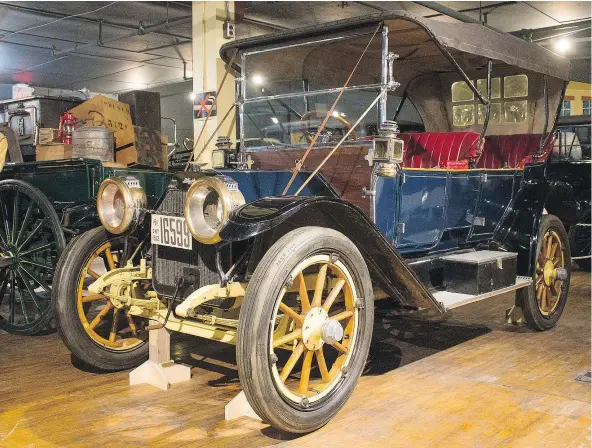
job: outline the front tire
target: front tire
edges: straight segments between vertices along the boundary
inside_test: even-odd
[[[339,411],[351,394],[363,370],[371,341],[374,309],[371,279],[364,259],[354,244],[342,234],[334,230],[317,227],[305,227],[290,232],[278,240],[261,259],[249,283],[240,313],[237,340],[237,359],[240,381],[250,405],[261,418],[281,430],[293,433],[307,433],[322,427]],[[295,368],[302,357],[300,372]]]
[[[534,277],[534,292],[529,294],[525,293],[520,295],[521,306],[528,326],[538,331],[544,331],[555,327],[562,313],[567,301],[571,271],[571,256],[567,233],[560,219],[553,215],[543,215],[538,235],[536,261]],[[561,279],[557,269],[564,269],[565,278]]]
[[[99,294],[90,294],[87,290],[88,285],[102,274],[117,267],[122,263],[125,236],[108,234],[101,226],[89,231],[72,241],[66,248],[57,266],[53,292],[55,307],[55,315],[60,336],[73,355],[85,364],[104,371],[115,371],[129,369],[137,366],[148,358],[147,338],[143,330],[144,320],[131,315],[124,309],[116,309],[107,298]]]

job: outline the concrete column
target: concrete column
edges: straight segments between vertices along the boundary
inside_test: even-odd
[[[236,139],[236,121],[234,112],[229,116],[205,150],[204,145],[213,134],[219,123],[235,100],[235,90],[234,77],[229,73],[221,92],[216,92],[225,73],[225,65],[219,55],[219,48],[229,40],[223,38],[223,24],[226,18],[225,1],[193,1],[192,6],[192,40],[193,72],[193,91],[195,95],[194,106],[194,141],[196,141],[204,125],[205,118],[196,118],[196,113],[200,106],[200,98],[203,102],[204,93],[213,92],[218,95],[216,116],[210,116],[203,134],[194,151],[197,162],[202,166],[211,167],[212,161],[212,151],[215,147],[217,136],[229,135],[234,144]],[[230,19],[234,23],[234,2],[228,2]]]

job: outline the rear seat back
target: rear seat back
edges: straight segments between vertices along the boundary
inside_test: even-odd
[[[405,143],[405,154],[403,166],[410,168],[468,168],[469,159],[476,157],[479,139],[479,134],[472,132],[422,132],[420,133],[402,133],[398,135]]]
[[[539,153],[541,140],[544,134],[518,134],[514,135],[491,135],[485,137],[484,148],[478,163],[479,168],[493,169],[506,168],[513,168],[522,169],[525,165],[533,162],[533,155]],[[550,136],[543,150],[539,159],[543,160],[547,157],[553,146],[554,136]]]

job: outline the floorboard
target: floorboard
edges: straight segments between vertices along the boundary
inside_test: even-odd
[[[101,374],[74,364],[56,332],[31,338],[0,334],[0,447],[181,447],[259,447],[279,444],[284,447],[500,447],[590,447],[590,384],[576,382],[574,378],[590,369],[590,274],[574,270],[568,303],[559,325],[549,332],[535,333],[523,327],[507,326],[503,314],[513,301],[510,295],[462,307],[444,315],[401,315],[382,300],[377,307],[373,341],[368,366],[350,401],[332,422],[315,433],[295,438],[248,418],[224,423],[224,405],[240,391],[233,347],[182,335],[173,335],[173,358],[192,366],[193,379],[164,392],[150,386],[128,386],[128,372]]]

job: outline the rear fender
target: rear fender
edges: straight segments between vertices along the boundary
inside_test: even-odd
[[[403,304],[411,307],[444,310],[390,243],[359,208],[338,198],[322,197],[268,197],[250,203],[239,209],[222,229],[221,235],[222,241],[237,242],[256,237],[261,241],[272,243],[291,230],[305,226],[320,226],[334,229],[344,234],[356,245],[366,260],[372,279],[376,283],[390,296],[397,299]]]

